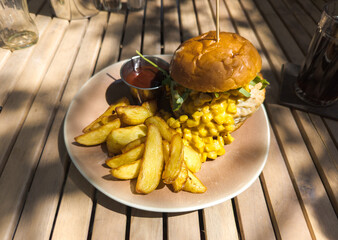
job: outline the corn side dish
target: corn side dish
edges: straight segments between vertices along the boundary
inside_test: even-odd
[[[182,136],[184,144],[191,147],[201,154],[201,159],[203,163],[207,159],[215,159],[219,156],[225,153],[224,145],[229,144],[235,140],[231,135],[231,132],[235,130],[235,125],[234,116],[237,112],[236,103],[246,98],[237,90],[232,90],[227,92],[214,94],[215,93],[206,93],[194,91],[191,92],[189,97],[182,106],[183,111],[187,113],[176,118],[169,113],[160,109],[160,113],[170,127],[175,129]],[[250,92],[249,84],[245,88],[246,91]]]

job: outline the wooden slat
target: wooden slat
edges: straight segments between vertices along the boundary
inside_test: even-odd
[[[72,99],[83,84],[89,79],[93,72],[94,68],[101,44],[101,38],[97,36],[102,36],[107,22],[107,13],[103,12],[91,19],[75,62],[64,93],[62,97],[61,104],[58,111],[46,144],[45,151],[50,154],[45,156],[47,157],[64,162],[64,158],[66,151],[64,144],[59,144],[59,152],[52,151],[53,145],[56,139],[59,139],[59,132],[62,127],[64,116]],[[67,178],[66,185],[72,191],[67,191],[63,194],[57,217],[55,221],[55,227],[53,231],[53,239],[64,239],[71,235],[73,239],[80,239],[85,235],[87,236],[89,224],[91,216],[92,206],[92,202],[91,195],[93,188],[79,173],[71,163],[70,171]],[[80,217],[76,214],[81,211],[86,213]],[[72,228],[69,223],[70,221],[73,225],[71,226],[78,226]],[[72,198],[74,193],[77,198]],[[86,192],[90,193],[88,196]]]
[[[39,137],[35,138],[34,132],[39,130],[39,121],[32,116],[34,109],[33,109],[22,128],[15,145],[1,176],[0,181],[0,198],[3,202],[0,206],[0,216],[7,216],[0,219],[0,234],[1,238],[6,238],[12,235],[23,204],[23,197],[25,196],[32,174],[35,169],[44,139]],[[20,94],[12,94],[8,99],[0,120],[0,126],[7,126],[6,131],[0,133],[3,144],[0,146],[9,148],[10,144],[5,141],[12,142],[14,137],[22,122],[45,73],[52,59],[67,26],[69,22],[59,19],[54,19],[46,31],[44,36],[34,50],[31,58],[19,80],[20,88],[15,89]],[[21,105],[22,111],[11,111]],[[34,148],[28,146],[35,146],[35,142],[38,147]],[[12,130],[15,133],[11,134]]]
[[[193,1],[180,1],[180,15],[182,27],[181,32],[182,30],[182,41],[185,41],[193,37],[195,37],[199,35],[198,26],[197,27],[196,16],[194,10]]]
[[[297,64],[301,64],[304,58],[304,54],[303,53],[298,46],[296,42],[277,14],[268,1],[262,0],[254,0],[255,4],[252,3],[252,0],[244,0],[243,3],[250,19],[253,14],[254,25],[260,38],[264,41],[264,45],[269,55],[272,60],[274,65],[280,69],[282,63],[288,62],[286,58],[285,60],[284,54],[287,56],[290,61]],[[263,16],[256,11],[257,7],[261,11]],[[275,56],[279,59],[274,60]],[[284,53],[280,49],[284,49]],[[269,27],[268,29],[267,24]]]
[[[312,18],[315,23],[317,23],[319,21],[321,14],[321,10],[318,9],[311,1],[305,0],[298,0],[298,2],[303,9],[308,13],[309,13],[309,17]]]
[[[232,205],[231,200],[219,204],[208,208],[203,209],[203,214],[205,229],[206,239],[210,240],[229,239],[234,240],[239,238],[235,219]]]
[[[338,122],[334,120],[330,119],[324,119],[325,124],[327,125],[329,130],[331,134],[331,136],[334,142],[336,147],[338,147]]]
[[[323,229],[319,227],[317,219],[319,213],[323,225],[335,223],[338,219],[333,219],[334,212],[332,207],[326,194],[317,172],[309,155],[296,125],[293,125],[294,121],[290,111],[286,108],[275,105],[268,105],[268,108],[273,119],[274,127],[276,128],[283,146],[288,162],[290,166],[289,171],[292,171],[292,175],[298,188],[300,194],[304,202],[304,207],[306,210],[306,217],[309,217],[314,234],[318,237],[324,237],[328,234],[332,234],[336,230]],[[292,132],[292,136],[297,139],[295,144],[289,145],[290,139],[284,134],[287,132]],[[300,169],[307,169],[307,173],[306,173]],[[245,33],[244,29],[240,31],[241,34]],[[311,180],[309,179],[308,174],[311,174]],[[228,1],[228,3],[236,4],[234,2]],[[321,211],[315,210],[321,207]],[[317,201],[321,202],[319,207]],[[234,9],[233,4],[230,9]],[[311,184],[311,190],[308,189]],[[298,151],[294,151],[296,147]],[[251,41],[254,40],[249,38]],[[253,42],[254,46],[255,42]]]
[[[219,1],[219,11],[220,17],[219,15],[220,20],[219,21],[220,26],[220,31],[227,32],[236,32],[236,30],[234,27],[234,26],[231,21],[231,18],[227,9],[224,1]],[[212,8],[214,18],[216,19],[216,0],[211,0],[213,1],[210,1]]]
[[[92,202],[93,192],[94,188],[83,178],[73,164],[71,164],[70,168],[59,209],[53,232],[52,239],[87,239],[88,234],[89,230],[90,219],[92,208],[93,203]]]
[[[338,211],[337,207],[338,191],[338,151],[331,138],[322,120],[319,116],[312,114],[307,114],[303,112],[299,111],[298,114],[300,123],[304,129],[305,135],[305,141],[306,141],[315,164],[327,191],[329,195],[334,208],[337,213]]]
[[[145,29],[143,43],[143,54],[153,55],[157,54],[161,54],[161,25],[160,27],[161,19],[161,0],[150,0],[152,1],[147,1],[146,18],[145,23]]]
[[[297,1],[284,0],[284,2],[288,8],[288,11],[294,14],[295,18],[298,20],[298,24],[300,24],[305,30],[308,34],[310,36],[311,36],[315,33],[316,29],[316,25],[317,21],[314,21],[305,11],[305,9],[301,7]]]
[[[39,163],[21,216],[20,221],[15,234],[15,239],[39,239],[37,238],[45,239],[49,238],[53,223],[61,189],[63,183],[64,169],[61,161],[57,158],[46,157],[45,151]],[[51,116],[44,116],[47,114],[52,115],[61,95],[64,85],[68,78],[81,43],[88,20],[80,20],[71,22],[50,67],[45,77],[39,92],[31,108],[35,110],[32,117],[28,116],[26,122],[33,118],[32,121],[37,121],[36,115],[40,117],[38,119],[40,122],[39,129],[34,130],[34,135],[40,136],[41,140],[46,138],[41,135],[47,134],[42,132],[49,130],[49,124]],[[32,146],[28,148],[34,149],[41,146]],[[42,103],[42,107],[36,106]]]
[[[104,38],[101,48],[100,53],[95,70],[96,73],[114,63],[118,61],[119,57],[120,45],[123,33],[123,28],[125,17],[125,10],[117,13],[110,13],[109,20]]]
[[[124,240],[126,233],[126,227],[127,219],[126,206],[119,203],[98,192],[97,195],[97,203],[95,213],[95,217],[93,225],[93,229],[92,238],[94,240],[114,239],[119,240]]]
[[[310,35],[304,30],[296,19],[294,15],[290,12],[282,1],[276,0],[270,0],[270,2],[276,11],[281,20],[282,20],[290,32],[297,42],[303,53],[306,53],[311,39]],[[278,30],[279,32],[279,29],[275,29]]]
[[[302,202],[307,220],[313,231],[313,234],[319,239],[329,239],[338,236],[338,228],[335,227],[338,223],[334,210],[330,202],[323,185],[311,158],[303,141],[302,137],[298,131],[298,127],[290,115],[291,114],[288,109],[278,106],[270,105],[269,110],[271,116],[275,116],[273,119],[273,123],[280,140],[283,144],[284,153],[287,161],[289,173],[293,179],[294,183]]]
[[[163,33],[164,49],[164,53],[168,54],[172,54],[176,50],[180,43],[181,42],[180,37],[179,24],[177,8],[176,1],[163,1],[164,22]]]
[[[199,31],[200,33],[204,33],[210,31],[216,31],[216,25],[213,17],[213,13],[208,1],[207,0],[204,0],[200,1],[196,1],[195,3],[196,7],[197,17],[199,25]]]
[[[311,239],[311,235],[309,230],[299,202],[295,192],[285,163],[272,129],[270,129],[271,135],[270,148],[267,162],[260,177],[263,184],[268,206],[269,206],[271,217],[275,230],[278,239]]]
[[[121,56],[121,60],[123,60],[129,58],[136,55],[136,50],[141,50],[142,29],[143,17],[143,11],[139,11],[135,12],[129,12],[126,26],[124,39],[122,45],[123,46]]]
[[[3,107],[7,99],[8,95],[10,95],[14,87],[17,80],[24,69],[36,45],[30,47],[25,49],[21,49],[20,51],[15,51],[9,56],[8,54],[8,59],[1,70],[0,75],[0,82],[1,86],[0,91],[0,105]],[[38,29],[40,39],[47,26],[50,22],[45,18],[37,17],[36,20],[34,15],[33,17]],[[2,61],[1,57],[5,57],[0,55],[0,61]],[[8,49],[6,52],[10,52]]]
[[[153,240],[162,239],[163,235],[163,224],[162,213],[160,213],[138,210],[140,209],[135,209],[133,208],[131,213],[130,228],[130,240]]]
[[[11,54],[11,52],[10,51],[6,49],[0,48],[0,70],[4,70],[2,68],[4,65],[6,61],[9,57]]]
[[[262,189],[258,178],[248,189],[239,195],[235,198],[238,211],[239,220],[240,218],[241,233],[244,239],[275,239],[274,231],[272,225]]]
[[[189,240],[196,240],[200,239],[200,234],[199,220],[198,211],[192,211],[194,212],[180,213],[169,213],[168,216],[168,223],[167,230],[168,240],[182,239]]]

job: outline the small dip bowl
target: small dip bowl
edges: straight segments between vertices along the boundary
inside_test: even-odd
[[[140,104],[144,103],[143,102],[155,99],[161,94],[162,88],[162,82],[165,78],[164,74],[155,67],[145,60],[139,56],[135,56],[123,64],[120,70],[121,79],[125,84],[129,86],[132,95],[135,100]],[[146,55],[143,56],[148,59],[164,70],[168,71],[169,67],[169,63],[158,57]]]

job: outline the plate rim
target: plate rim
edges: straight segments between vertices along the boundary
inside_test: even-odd
[[[64,118],[63,129],[63,139],[69,156],[72,162],[77,169],[86,180],[99,191],[111,199],[124,205],[142,210],[156,212],[177,212],[175,213],[193,211],[210,207],[224,202],[228,200],[233,198],[243,192],[250,187],[259,176],[262,172],[266,164],[269,152],[271,140],[270,126],[269,125],[268,116],[263,102],[260,107],[258,107],[262,109],[263,114],[267,131],[267,146],[264,155],[264,159],[260,167],[254,176],[243,186],[233,193],[222,198],[206,203],[196,205],[189,207],[180,207],[166,208],[145,206],[131,202],[126,201],[117,197],[113,196],[104,189],[97,184],[95,180],[85,173],[75,159],[71,152],[69,144],[66,138],[67,120],[68,119],[70,110],[75,102],[74,100],[79,96],[81,92],[96,76],[101,74],[108,69],[115,65],[128,61],[127,59],[120,61],[116,62],[104,68],[92,76],[84,83],[71,100]],[[168,57],[173,55],[167,54],[163,54],[159,55],[152,55],[158,57]],[[254,114],[260,110],[258,109]]]

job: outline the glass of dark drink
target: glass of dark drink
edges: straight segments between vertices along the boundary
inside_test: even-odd
[[[325,5],[322,15],[315,33],[310,44],[308,52],[299,74],[295,86],[296,95],[305,102],[315,106],[327,106],[335,103],[338,99],[338,1],[334,1]]]

